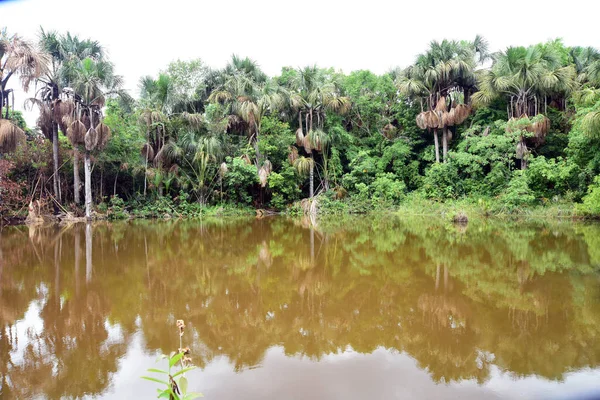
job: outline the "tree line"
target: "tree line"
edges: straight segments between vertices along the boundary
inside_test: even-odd
[[[118,209],[143,210],[148,215],[195,213],[209,205],[285,209],[302,204],[308,211],[317,197],[323,210],[359,211],[393,206],[416,197],[438,200],[466,198],[487,200],[513,209],[551,202],[579,203],[577,210],[589,215],[600,215],[599,147],[600,121],[600,51],[590,47],[567,47],[560,40],[490,52],[486,39],[433,41],[409,66],[380,75],[364,70],[345,74],[330,67],[283,67],[279,76],[267,77],[256,61],[234,55],[223,69],[212,69],[199,60],[171,62],[163,72],[140,79],[138,100],[123,90],[123,80],[100,42],[41,29],[36,43],[2,30],[0,42],[0,165],[3,212],[19,210],[34,199],[40,208],[77,212],[84,209],[86,217],[92,218],[95,203],[99,212]],[[23,89],[35,88],[25,105],[40,111],[36,127],[28,127],[15,107],[13,87],[20,81]],[[82,209],[80,166],[83,160],[85,205]]]

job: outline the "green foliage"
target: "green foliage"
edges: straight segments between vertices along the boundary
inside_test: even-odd
[[[186,367],[176,372],[172,372],[172,369],[180,362],[184,355],[185,354],[181,353],[173,353],[169,356],[164,355],[160,358],[168,360],[168,369],[166,370],[155,369],[155,368],[148,369],[148,372],[159,374],[160,378],[158,378],[147,376],[142,377],[143,379],[163,385],[163,389],[157,389],[158,393],[158,398],[164,398],[176,400],[191,400],[203,397],[202,393],[188,392],[188,381],[184,374],[195,368],[196,367]]]
[[[268,178],[268,185],[271,195],[270,206],[276,209],[281,210],[299,199],[301,194],[299,179],[298,175],[293,167],[287,165],[280,173],[274,172],[271,173]]]
[[[484,38],[434,41],[409,67],[378,75],[364,69],[345,74],[332,68],[283,67],[280,76],[269,78],[252,59],[233,56],[224,69],[212,70],[202,60],[174,61],[155,75],[140,79],[140,99],[134,103],[123,91],[113,66],[102,54],[102,47],[92,39],[80,41],[76,36],[42,32],[42,43],[59,67],[58,88],[71,87],[86,99],[104,93],[103,121],[112,132],[105,150],[93,154],[92,189],[95,199],[111,218],[125,218],[127,210],[140,217],[200,216],[213,207],[270,207],[281,211],[309,195],[308,177],[312,170],[315,192],[336,188],[335,194],[325,193],[332,207],[354,213],[399,206],[406,194],[438,201],[486,199],[507,199],[509,208],[529,203],[530,194],[547,205],[581,200],[600,171],[600,54],[593,48],[566,47],[560,40],[506,49],[490,58]],[[11,179],[24,187],[22,199],[52,192],[52,160],[48,126],[40,127],[41,134],[26,130],[28,141],[11,155]],[[61,191],[69,201],[73,198],[72,146],[64,131],[59,137]],[[444,142],[442,131],[449,132],[447,160],[436,165],[433,119],[425,124],[423,111],[435,111],[445,128],[437,124],[440,153]],[[268,187],[259,185],[258,169],[268,165]],[[10,118],[20,127],[26,129],[21,113],[10,109]],[[124,204],[104,204],[107,193],[123,200]],[[551,122],[536,133],[532,125],[547,118]],[[514,172],[522,167],[528,168],[524,174]],[[22,200],[19,209],[25,209],[28,203]]]
[[[556,159],[546,159],[543,155],[530,160],[528,168],[526,172],[529,186],[533,191],[536,197],[551,198],[555,196],[566,195],[577,189],[578,183],[578,175],[580,171],[577,165],[571,161],[560,157]]]
[[[395,175],[391,173],[383,173],[377,175],[376,179],[371,183],[370,187],[372,198],[372,202],[375,204],[396,204],[402,200],[405,194],[406,186],[403,181],[397,179]]]
[[[523,170],[515,170],[507,187],[500,197],[501,202],[506,205],[510,209],[533,205],[536,199],[533,192],[528,184],[527,177]]]
[[[600,218],[600,176],[596,176],[593,183],[589,187],[587,193],[582,200],[582,204],[577,204],[577,211],[583,215],[589,217]]]
[[[129,218],[129,214],[127,212],[125,208],[125,204],[124,200],[117,196],[113,196],[110,200],[110,205],[108,208],[108,218],[114,220],[125,219]]]
[[[227,157],[226,162],[228,165],[228,171],[223,178],[223,190],[227,199],[233,204],[245,206],[251,205],[253,201],[251,194],[258,183],[257,169],[255,165],[246,163],[245,161],[237,157],[235,158]]]
[[[461,182],[458,178],[458,172],[455,164],[451,163],[436,163],[427,169],[423,181],[422,191],[427,198],[442,200],[444,199],[455,198],[463,193]]]
[[[294,134],[289,127],[289,124],[272,117],[263,117],[262,122],[262,134],[258,143],[260,153],[272,163],[274,170],[280,170],[289,165],[288,160],[289,147],[295,142],[295,138]]]
[[[170,400],[193,400],[204,396],[202,393],[188,392],[188,381],[185,374],[197,367],[191,365],[191,358],[187,356],[190,352],[190,348],[184,348],[182,342],[182,337],[185,331],[185,324],[183,320],[177,320],[177,328],[179,335],[179,348],[177,352],[172,352],[169,356],[165,355],[161,355],[160,360],[167,360],[168,369],[164,370],[153,368],[148,369],[148,372],[159,374],[160,378],[148,376],[143,376],[142,379],[161,384],[163,389],[157,389],[158,394],[158,398],[166,398]],[[175,370],[178,366],[180,370]]]
[[[386,124],[393,122],[393,111],[391,108],[394,102],[396,95],[396,89],[390,76],[386,75],[378,76],[369,71],[361,70],[363,71],[354,71],[343,79],[342,86],[346,94],[353,99],[353,108],[350,114],[350,118],[353,126],[353,132],[360,136],[367,136],[378,134]]]
[[[344,175],[342,179],[342,186],[350,190],[354,190],[359,191],[357,185],[362,184],[366,186],[371,182],[372,182],[378,170],[377,163],[377,159],[373,157],[365,150],[361,150],[353,157],[349,164],[350,172]]]

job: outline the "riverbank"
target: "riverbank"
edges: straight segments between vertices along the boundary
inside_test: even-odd
[[[359,200],[355,198],[336,200],[323,196],[318,196],[315,200],[318,206],[311,209],[319,216],[336,216],[366,214],[392,214],[402,216],[427,216],[438,217],[450,222],[466,222],[472,219],[542,219],[597,220],[598,216],[585,215],[578,210],[577,203],[569,202],[548,202],[544,204],[521,206],[507,205],[490,198],[466,198],[454,200],[438,201],[415,196],[408,196],[398,204],[373,201],[373,199]],[[195,219],[208,217],[261,216],[277,214],[296,216],[305,215],[306,200],[304,206],[300,201],[282,210],[250,208],[227,204],[206,206],[197,203],[177,202],[171,199],[162,198],[146,203],[126,202],[116,197],[109,202],[99,204],[94,215],[94,220],[153,219]],[[54,221],[59,223],[67,221],[80,220],[84,221],[82,210],[74,210],[68,214],[52,215],[48,213],[40,218],[47,222]],[[3,215],[2,226],[26,224],[27,215]]]

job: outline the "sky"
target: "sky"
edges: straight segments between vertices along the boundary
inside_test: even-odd
[[[283,66],[297,67],[315,64],[322,67],[333,67],[346,73],[363,68],[381,74],[396,66],[404,67],[413,62],[417,54],[424,51],[431,40],[454,39],[473,39],[477,33],[487,38],[492,52],[516,45],[527,45],[561,37],[565,44],[600,47],[600,36],[595,25],[585,15],[597,17],[600,7],[600,0],[577,0],[567,3],[535,0],[471,1],[443,1],[437,0],[404,2],[396,0],[343,1],[323,0],[282,1],[260,0],[194,1],[170,0],[165,2],[125,0],[106,0],[94,3],[80,0],[19,0],[0,3],[0,26],[31,40],[37,40],[39,28],[66,32],[97,40],[105,47],[119,74],[124,76],[127,89],[136,97],[139,78],[146,75],[155,75],[172,61],[201,58],[208,65],[215,68],[223,67],[233,54],[251,57],[271,76],[278,74]],[[15,103],[20,110],[27,95],[19,91]],[[35,122],[36,112],[28,112],[25,117],[29,125]]]

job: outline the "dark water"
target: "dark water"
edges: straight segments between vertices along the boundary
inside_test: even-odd
[[[86,226],[34,228],[22,227],[5,228],[0,235],[0,398],[153,398],[157,385],[140,379],[147,368],[160,367],[156,355],[176,350],[180,346],[175,320],[185,319],[187,326],[183,339],[198,369],[188,374],[190,388],[212,399],[430,399],[561,398],[600,389],[600,226],[565,223],[472,223],[463,228],[433,220],[387,217],[319,221],[315,227],[308,221],[275,218],[222,221],[101,223],[89,228],[93,257],[86,259]]]

